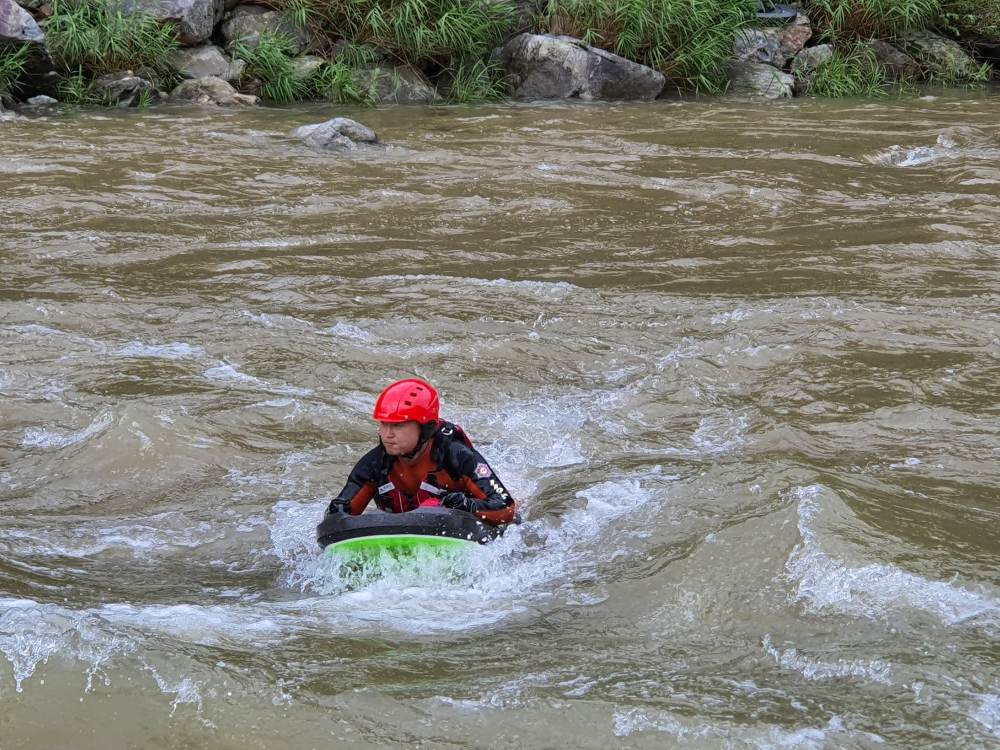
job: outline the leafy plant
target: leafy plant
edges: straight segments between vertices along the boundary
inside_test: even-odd
[[[944,6],[944,17],[941,26],[947,31],[955,35],[965,32],[971,32],[988,37],[1000,37],[1000,0],[946,0]]]
[[[755,20],[757,0],[548,0],[541,22],[544,29],[554,34],[566,34],[581,38],[588,43],[659,70],[679,88],[705,92],[719,91],[725,87],[724,63],[732,57],[733,41],[738,30]]]
[[[87,71],[94,75],[144,67],[162,70],[166,69],[166,56],[179,46],[175,33],[175,24],[161,23],[151,15],[141,12],[123,13],[120,9],[99,0],[84,0],[78,3],[73,0],[54,0],[52,16],[43,22],[49,47],[66,67]]]
[[[94,94],[92,81],[84,74],[82,66],[78,66],[77,71],[67,76],[61,83],[59,87],[59,97],[62,102],[74,105],[96,104],[100,101]]]
[[[457,64],[447,71],[450,76],[450,84],[447,89],[446,100],[453,103],[466,104],[500,100],[507,94],[507,87],[503,79],[503,70],[497,63],[478,60],[459,60]]]
[[[810,17],[818,28],[825,29],[827,38],[836,39],[841,36],[851,40],[888,37],[905,30],[932,27],[943,15],[942,0],[808,0],[807,9]]]
[[[888,97],[887,74],[870,49],[860,44],[854,44],[846,51],[836,50],[831,58],[820,63],[814,73],[815,82],[810,92],[820,97],[837,98],[854,97],[883,98]]]
[[[25,69],[26,63],[31,51],[29,46],[25,45],[15,49],[9,46],[0,46],[0,91],[9,94],[16,86]]]
[[[310,86],[307,79],[296,73],[290,55],[295,50],[295,44],[285,34],[266,32],[261,34],[255,46],[251,46],[242,41],[237,41],[234,46],[235,56],[244,60],[247,64],[242,77],[260,81],[258,93],[265,101],[276,104],[285,104],[304,99],[310,92]]]
[[[374,93],[370,87],[364,86],[356,79],[352,65],[339,62],[322,65],[313,75],[309,82],[315,97],[345,104],[353,104],[363,106],[375,106],[376,102]]]
[[[453,58],[484,58],[514,24],[516,9],[510,0],[312,0],[311,13],[331,35],[351,40],[357,45],[370,45],[384,55],[418,67],[430,63],[445,65]],[[287,13],[303,0],[278,0],[278,4]]]

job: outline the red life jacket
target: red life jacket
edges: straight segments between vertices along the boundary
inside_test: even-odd
[[[378,508],[387,512],[402,513],[414,510],[422,506],[438,506],[441,496],[447,491],[439,486],[436,474],[444,470],[440,463],[421,482],[417,493],[412,496],[395,487],[389,476],[395,457],[387,456],[388,460],[382,460],[379,482],[374,499]],[[431,449],[443,456],[442,444],[457,438],[470,447],[473,447],[472,441],[460,426],[437,419],[435,431],[431,439],[435,442]]]

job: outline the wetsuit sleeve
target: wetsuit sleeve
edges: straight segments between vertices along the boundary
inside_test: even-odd
[[[334,505],[338,506],[353,515],[360,515],[376,493],[378,478],[381,467],[381,450],[377,447],[364,456],[353,468],[342,491],[330,504],[330,512],[335,512]]]
[[[476,500],[474,513],[483,521],[492,525],[511,522],[514,518],[516,509],[514,500],[485,459],[478,451],[456,440],[451,444],[448,457],[451,465],[447,468],[451,477],[464,479],[469,492]]]

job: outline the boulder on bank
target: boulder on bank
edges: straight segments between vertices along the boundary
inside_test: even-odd
[[[149,96],[156,96],[159,92],[155,84],[148,78],[136,75],[130,70],[104,75],[94,81],[94,91],[102,101],[109,105],[113,104],[124,107],[135,106],[139,103],[143,92],[149,92]]]
[[[863,44],[872,54],[877,62],[884,68],[889,76],[895,79],[905,76],[918,75],[919,67],[913,58],[885,41],[879,40],[871,40],[863,43]]]
[[[348,118],[335,118],[324,123],[301,126],[290,133],[290,137],[298,138],[317,150],[335,153],[356,150],[359,143],[373,144],[378,142],[378,138],[374,131]]]
[[[392,68],[356,69],[353,73],[354,82],[364,90],[369,91],[374,99],[380,103],[419,104],[431,103],[441,99],[432,83],[419,71],[406,65]]]
[[[0,0],[0,44],[20,47],[26,44],[45,45],[45,36],[38,25],[30,14],[13,0]]]
[[[769,100],[792,97],[795,78],[791,75],[780,71],[770,65],[763,63],[743,61],[732,61],[727,70],[730,80],[727,95],[731,98],[753,101],[763,99]]]
[[[968,78],[975,61],[955,42],[927,31],[907,31],[896,37],[900,47],[917,62],[927,77]]]
[[[652,99],[659,95],[665,84],[664,76],[648,67],[587,44],[573,37],[529,34],[520,34],[494,53],[494,57],[504,66],[514,98],[531,100],[536,99],[631,100]]]
[[[789,26],[781,28],[751,29],[743,29],[737,36],[734,46],[734,54],[737,61],[743,61],[768,64],[778,68],[784,68],[789,60],[798,54],[812,35],[812,28],[807,16],[799,13]]]
[[[236,43],[241,43],[250,48],[256,47],[262,34],[282,34],[292,42],[291,54],[298,55],[315,47],[313,36],[308,29],[290,23],[283,12],[272,10],[258,5],[240,4],[228,15],[219,30],[226,50],[232,52]]]
[[[208,77],[215,77],[228,82],[237,80],[245,66],[245,62],[241,60],[229,60],[218,47],[211,45],[175,49],[168,57],[167,62],[173,72],[185,79],[194,79]]]
[[[823,63],[833,58],[835,49],[829,43],[801,50],[792,61],[790,68],[795,80],[793,90],[795,96],[805,96],[811,91],[816,81],[815,72]]]
[[[259,101],[257,97],[238,93],[230,84],[217,77],[206,77],[184,81],[171,92],[171,100],[177,102],[187,102],[199,104],[211,104],[221,106],[244,107],[257,105]]]
[[[184,45],[193,45],[208,39],[212,34],[217,23],[221,20],[225,7],[225,0],[113,0],[126,15],[135,12],[148,14],[162,22],[170,22],[176,24],[179,42]]]

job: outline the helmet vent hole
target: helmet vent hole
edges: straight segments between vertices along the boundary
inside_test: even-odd
[[[412,406],[412,402],[408,401],[406,401],[404,402],[406,406]]]

